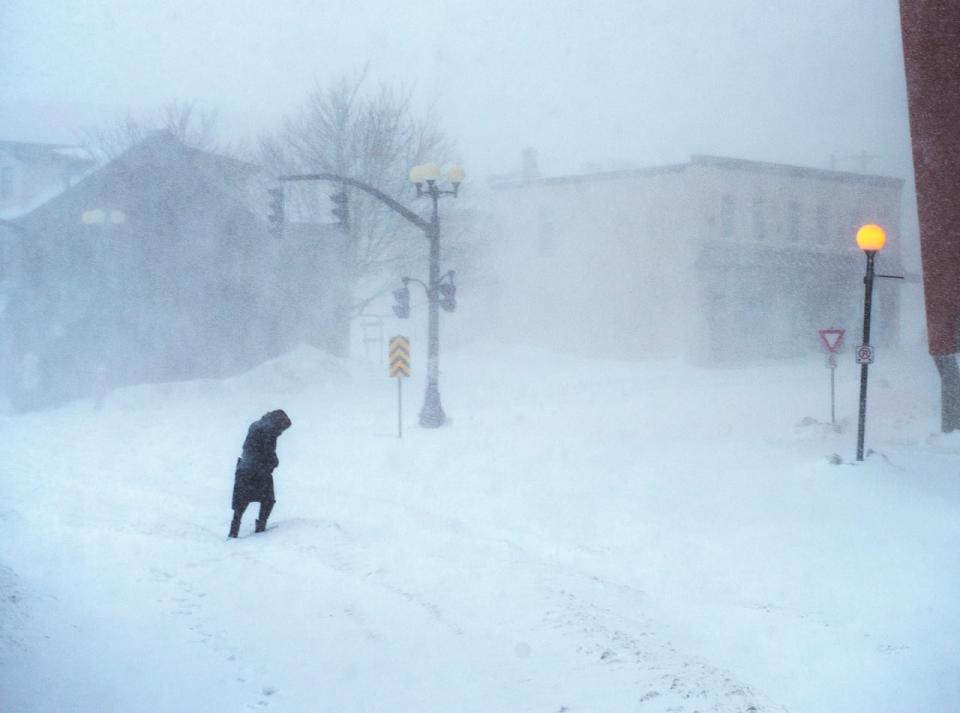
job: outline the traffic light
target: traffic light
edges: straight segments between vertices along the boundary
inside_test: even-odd
[[[345,232],[349,227],[349,218],[348,197],[345,189],[330,196],[330,198],[334,205],[331,212],[338,220],[340,226]]]
[[[452,283],[443,283],[438,286],[439,292],[439,304],[445,311],[452,312],[456,309],[456,286]]]
[[[278,238],[282,237],[284,221],[284,192],[282,186],[281,188],[267,189],[271,199],[269,203],[270,213],[267,218],[270,224],[270,231],[274,236]]]
[[[404,319],[409,318],[410,312],[410,294],[408,286],[404,286],[393,291],[393,294],[397,303],[393,306],[393,310],[397,317]]]

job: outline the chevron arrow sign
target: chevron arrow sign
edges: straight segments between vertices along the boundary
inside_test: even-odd
[[[403,336],[396,336],[390,339],[389,348],[389,376],[398,378],[409,377],[410,373],[410,349],[409,340]]]

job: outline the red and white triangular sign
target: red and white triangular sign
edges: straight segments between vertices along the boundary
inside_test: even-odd
[[[835,353],[839,348],[843,340],[843,338],[846,330],[842,329],[831,328],[818,330],[820,336],[823,342],[830,353]]]

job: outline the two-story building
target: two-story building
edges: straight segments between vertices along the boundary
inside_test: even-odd
[[[864,258],[853,240],[858,225],[873,221],[886,227],[890,241],[878,261],[884,272],[900,271],[899,229],[902,179],[709,156],[693,156],[687,164],[548,178],[529,176],[493,181],[493,210],[499,234],[491,267],[502,277],[492,298],[498,304],[497,333],[504,339],[600,356],[620,358],[683,356],[701,363],[735,363],[757,357],[787,356],[818,348],[817,329],[827,327],[857,328],[862,313]],[[874,343],[883,344],[896,340],[899,312],[898,287],[878,280],[875,299]]]
[[[348,286],[343,264],[344,238],[337,229],[325,229],[279,237],[267,225],[268,196],[265,187],[275,183],[252,164],[186,146],[169,133],[159,131],[13,223],[3,223],[10,254],[10,279],[3,283],[3,309],[0,313],[0,388],[16,408],[33,408],[104,393],[114,387],[139,383],[199,378],[219,378],[240,372],[304,342],[339,354],[347,329]]]

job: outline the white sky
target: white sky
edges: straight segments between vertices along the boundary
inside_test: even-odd
[[[231,138],[253,139],[299,105],[312,86],[370,61],[375,80],[412,82],[425,106],[432,102],[472,176],[516,170],[523,146],[537,147],[545,174],[576,172],[588,161],[608,167],[621,163],[648,164],[685,160],[692,151],[826,167],[832,151],[843,157],[865,150],[880,157],[869,169],[910,179],[910,150],[896,0],[553,0],[547,2],[427,0],[405,3],[375,0],[3,0],[0,4],[0,139],[73,142],[77,129],[131,111],[148,111],[172,99],[192,100],[204,109],[216,109]],[[837,167],[858,170],[856,160],[845,160]]]

